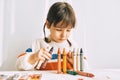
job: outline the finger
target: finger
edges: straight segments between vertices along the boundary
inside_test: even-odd
[[[70,50],[67,55],[69,58],[72,58],[72,55]]]
[[[74,53],[70,52],[70,56],[72,59],[73,54]]]
[[[45,48],[40,48],[42,49],[38,50],[38,54],[39,58],[42,56],[44,49]]]
[[[67,61],[72,65],[73,65],[73,60],[71,58],[67,57]]]
[[[44,51],[43,54],[44,54],[50,58],[52,58],[52,54],[48,53],[50,52]]]
[[[74,53],[72,51],[71,53],[71,57],[73,60],[74,55],[73,57]]]
[[[40,56],[40,60],[45,61],[45,58],[42,56]]]
[[[43,54],[49,55],[47,56],[51,58],[51,55],[49,54],[47,49],[43,48],[42,47],[39,51],[39,56],[38,54],[39,58],[42,56],[43,56]]]
[[[67,57],[71,58],[70,57],[70,50],[67,55]]]
[[[49,49],[47,48],[43,48],[43,51],[49,52]]]
[[[52,58],[45,54],[42,55],[45,59],[50,60]]]

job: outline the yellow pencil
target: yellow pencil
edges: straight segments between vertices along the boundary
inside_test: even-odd
[[[66,63],[67,61],[66,58],[66,52],[64,47],[63,52],[63,73],[66,74],[66,70],[67,72],[66,68],[67,69]]]

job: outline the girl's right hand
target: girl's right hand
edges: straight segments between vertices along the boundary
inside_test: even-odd
[[[45,60],[45,59],[49,60],[53,57],[52,56],[47,49],[43,48],[42,47],[39,51],[38,49],[37,55],[38,59],[44,62]]]

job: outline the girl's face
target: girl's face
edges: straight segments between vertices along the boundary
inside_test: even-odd
[[[72,27],[72,25],[68,25],[67,27],[63,24],[64,25],[60,25],[63,23],[59,22],[56,26],[52,25],[51,25],[49,29],[50,29],[50,35],[52,40],[59,43],[64,41],[67,40],[70,35]]]

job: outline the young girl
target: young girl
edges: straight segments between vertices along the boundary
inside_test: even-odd
[[[43,32],[44,30],[44,39],[38,39],[32,43],[32,49],[29,49],[25,52],[19,55],[16,63],[17,69],[22,70],[32,70],[36,69],[43,70],[54,70],[58,67],[56,67],[57,63],[57,60],[51,60],[52,56],[49,52],[50,48],[53,47],[53,51],[52,54],[57,54],[58,48],[60,48],[62,53],[63,48],[65,48],[66,52],[71,51],[73,51],[73,48],[78,48],[73,41],[69,40],[69,37],[72,29],[75,27],[76,19],[74,11],[70,4],[69,4],[65,2],[56,2],[50,7],[45,24],[44,25]],[[47,38],[45,32],[45,28],[47,28],[50,30],[50,34]],[[43,65],[46,60],[48,61],[46,67],[44,68],[42,68]]]

